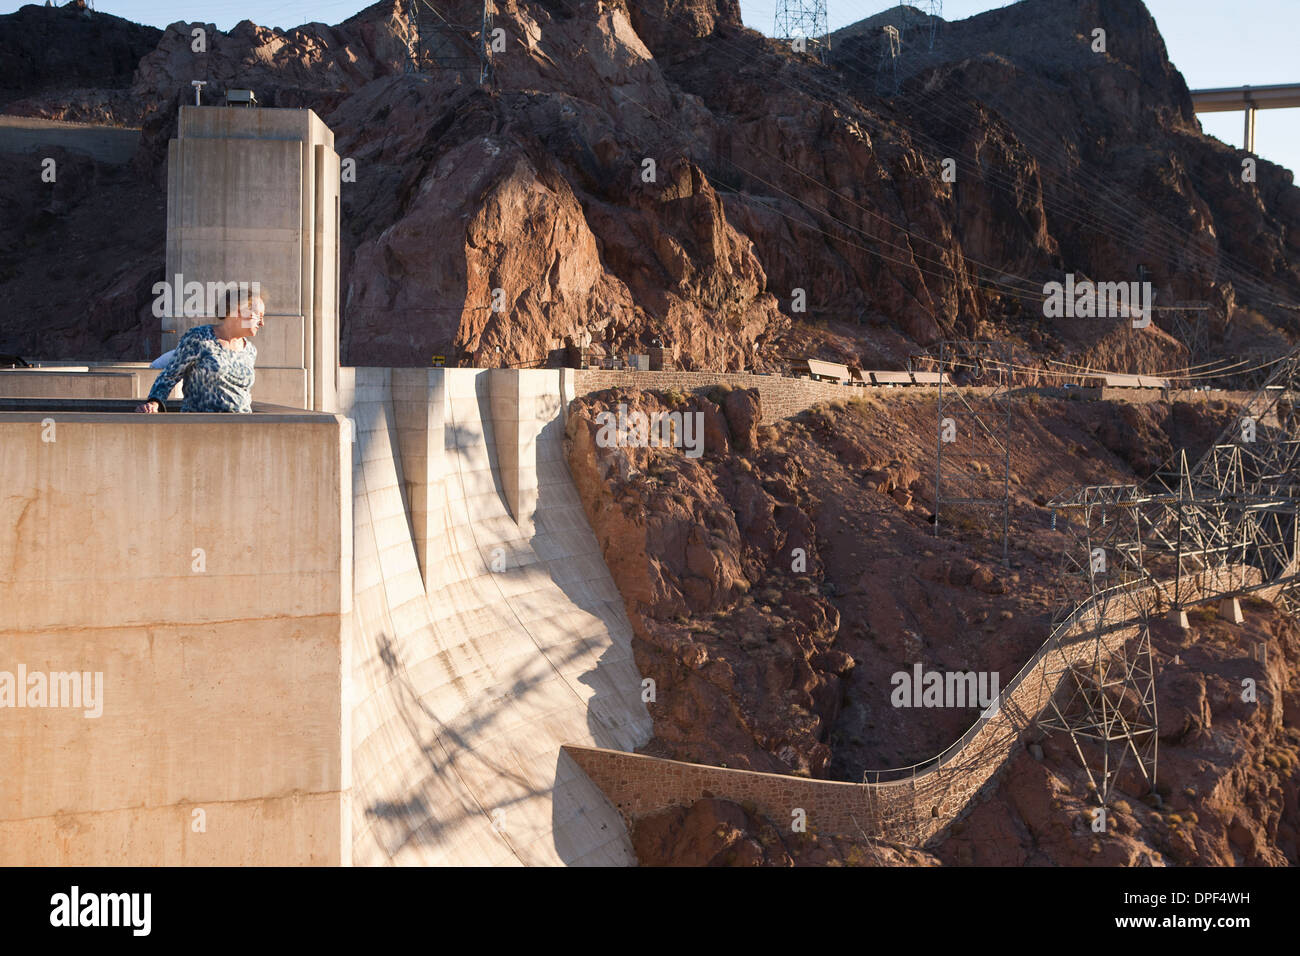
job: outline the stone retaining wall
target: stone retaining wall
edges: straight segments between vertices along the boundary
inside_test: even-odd
[[[663,390],[676,390],[683,393],[696,393],[720,384],[740,388],[756,388],[760,393],[762,409],[762,423],[767,424],[792,416],[816,404],[834,400],[850,400],[862,398],[867,392],[898,391],[881,388],[868,388],[777,376],[743,373],[695,372],[679,371],[649,372],[625,370],[575,370],[574,375],[576,397],[614,387]],[[930,393],[934,389],[911,386],[910,391]]]
[[[854,839],[872,838],[909,846],[924,846],[955,822],[1011,756],[1023,732],[1047,705],[1056,684],[1047,678],[1090,656],[1094,645],[1081,621],[1076,638],[1064,640],[1059,651],[1045,644],[1002,694],[1002,707],[991,717],[981,720],[946,759],[904,779],[866,784],[812,779],[691,764],[593,748],[569,747],[564,748],[609,798],[631,829],[640,817],[674,806],[686,806],[709,796],[750,804],[779,827],[791,819],[796,808],[804,810],[809,831]],[[1107,646],[1117,646],[1136,634],[1135,626],[1114,629],[1107,637]]]
[[[916,767],[914,775],[872,783],[829,781],[700,765],[609,750],[571,746],[563,748],[607,796],[631,829],[639,818],[675,806],[687,806],[700,799],[714,797],[751,805],[779,827],[792,820],[795,809],[804,810],[809,831],[855,839],[867,838],[919,848],[935,840],[967,812],[980,792],[990,785],[1049,702],[1061,679],[1072,666],[1092,658],[1098,630],[1104,630],[1102,640],[1106,650],[1114,652],[1139,632],[1136,623],[1103,623],[1101,604],[1092,599],[1080,606],[1064,629],[1048,639],[1005,687],[997,712],[982,719],[933,763]],[[1193,581],[1189,603],[1220,597],[1220,581]],[[1236,590],[1257,584],[1259,571],[1250,567],[1226,576]],[[1158,601],[1157,589],[1152,586],[1131,599]]]
[[[697,393],[718,385],[758,390],[761,400],[763,424],[770,424],[795,415],[819,403],[837,400],[850,401],[868,396],[892,398],[918,395],[931,396],[938,393],[937,386],[856,386],[771,375],[698,371],[646,371],[585,369],[565,371],[572,379],[574,397],[616,387]],[[1252,393],[1144,388],[1033,388],[1024,391],[1056,397],[1114,401],[1138,404],[1160,401],[1183,401],[1202,402],[1218,399],[1241,403]],[[987,395],[996,390],[990,387],[961,388],[966,394]]]

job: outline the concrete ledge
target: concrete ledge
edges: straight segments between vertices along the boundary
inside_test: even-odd
[[[138,384],[140,376],[128,371],[107,372],[73,368],[61,369],[43,369],[12,369],[0,370],[0,396],[43,398],[55,398],[72,395],[87,398],[141,398]]]
[[[180,400],[168,400],[166,413],[145,414],[134,411],[142,399],[51,398],[24,397],[20,398],[0,398],[0,421],[29,422],[56,416],[58,422],[139,422],[143,423],[220,422],[235,424],[258,422],[305,423],[338,420],[333,413],[311,411],[289,406],[252,402],[252,414],[180,412]]]

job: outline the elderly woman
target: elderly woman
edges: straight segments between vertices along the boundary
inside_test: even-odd
[[[255,375],[256,349],[250,341],[264,324],[265,303],[259,294],[242,300],[236,289],[229,289],[220,310],[223,317],[218,323],[194,327],[182,336],[168,365],[156,380],[146,400],[135,411],[149,413],[165,411],[165,399],[179,380],[184,380],[182,412],[251,412],[251,390]]]

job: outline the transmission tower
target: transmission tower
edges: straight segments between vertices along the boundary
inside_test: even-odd
[[[913,33],[923,38],[929,51],[933,51],[935,45],[943,7],[942,0],[917,0],[910,4],[900,4],[898,8],[898,27],[901,39],[907,45],[915,42]]]
[[[828,41],[827,12],[826,0],[777,0],[774,30],[774,37],[791,44],[792,49],[802,52],[809,52],[825,63],[826,51],[829,47]]]
[[[1167,331],[1187,348],[1189,372],[1208,356],[1210,340],[1209,333],[1209,313],[1205,303],[1193,303],[1168,313],[1169,325]]]
[[[892,25],[887,25],[882,28],[880,44],[880,56],[877,69],[876,84],[876,94],[897,93],[899,86],[898,62],[901,54],[901,38],[898,29]]]
[[[410,28],[407,40],[407,59],[404,70],[409,73],[424,73],[434,70],[455,70],[477,75],[479,86],[486,85],[492,74],[491,53],[493,14],[492,0],[483,0],[480,14],[471,23],[453,20],[454,15],[448,5],[436,5],[429,0],[406,0],[405,7]]]
[[[921,0],[915,5],[927,16],[926,28],[929,50],[933,52],[937,36],[938,26],[941,21],[942,10],[943,6],[942,0]]]
[[[1194,466],[1182,450],[1145,485],[1092,486],[1053,500],[1054,525],[1072,536],[1064,552],[1064,600],[1054,618],[1045,691],[1052,698],[1039,726],[1068,732],[1103,807],[1127,762],[1153,787],[1156,775],[1156,704],[1149,618],[1163,604],[1185,625],[1186,607],[1269,589],[1288,614],[1300,610],[1300,386],[1300,351],[1276,361],[1268,382],[1250,398]]]
[[[1109,804],[1115,784],[1126,766],[1132,766],[1150,788],[1155,786],[1158,747],[1155,678],[1149,623],[1153,604],[1148,570],[1144,567],[1143,508],[1148,498],[1135,486],[1089,486],[1072,495],[1053,500],[1054,523],[1072,539],[1063,551],[1062,599],[1052,619],[1052,637],[1043,674],[1050,705],[1038,721],[1040,728],[1068,732],[1098,801],[1104,807]]]
[[[1192,603],[1207,580],[1217,586],[1247,589],[1253,585],[1242,579],[1241,568],[1255,568],[1263,583],[1282,583],[1285,600],[1294,601],[1299,585],[1293,581],[1297,567],[1297,512],[1300,506],[1300,357],[1300,350],[1275,362],[1267,382],[1243,404],[1199,460],[1189,467],[1185,453],[1175,456],[1150,481],[1152,496],[1162,507],[1149,517],[1151,550],[1167,553],[1173,582],[1165,597],[1175,613]]]
[[[1010,369],[1015,363],[1011,345],[1002,342],[978,340],[943,340],[933,350],[908,358],[911,371],[938,371],[934,525],[936,537],[944,524],[967,531],[978,531],[990,539],[1001,537],[1001,561],[1008,562],[1010,499],[1010,451],[1012,434],[1011,403],[1005,395],[1010,384]],[[970,388],[960,388],[953,384],[959,377],[968,385],[992,386],[991,393],[980,395]]]

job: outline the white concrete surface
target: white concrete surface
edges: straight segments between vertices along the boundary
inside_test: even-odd
[[[352,623],[353,863],[360,864],[558,865],[635,863],[623,823],[599,791],[559,748],[575,742],[629,750],[647,741],[651,729],[631,651],[631,629],[563,459],[560,372],[457,369],[343,369],[339,378],[340,412],[356,421],[354,456],[354,597]]]
[[[0,505],[23,547],[0,547],[0,670],[25,662],[49,669],[105,672],[107,705],[102,720],[33,710],[9,711],[0,722],[0,766],[22,766],[22,776],[0,777],[0,864],[411,864],[500,865],[625,864],[635,863],[622,819],[560,747],[567,744],[631,751],[652,731],[631,651],[631,629],[564,461],[561,372],[454,369],[340,369],[341,414],[355,421],[356,442],[332,415],[140,415],[59,412],[57,442],[42,441],[42,410],[8,414],[0,470],[11,493]],[[65,391],[87,397],[117,377],[57,372]],[[217,518],[206,503],[235,486],[257,505]],[[188,830],[194,809],[208,812],[204,837]],[[207,554],[203,574],[192,567],[196,545]],[[125,380],[155,372],[123,366]]]

